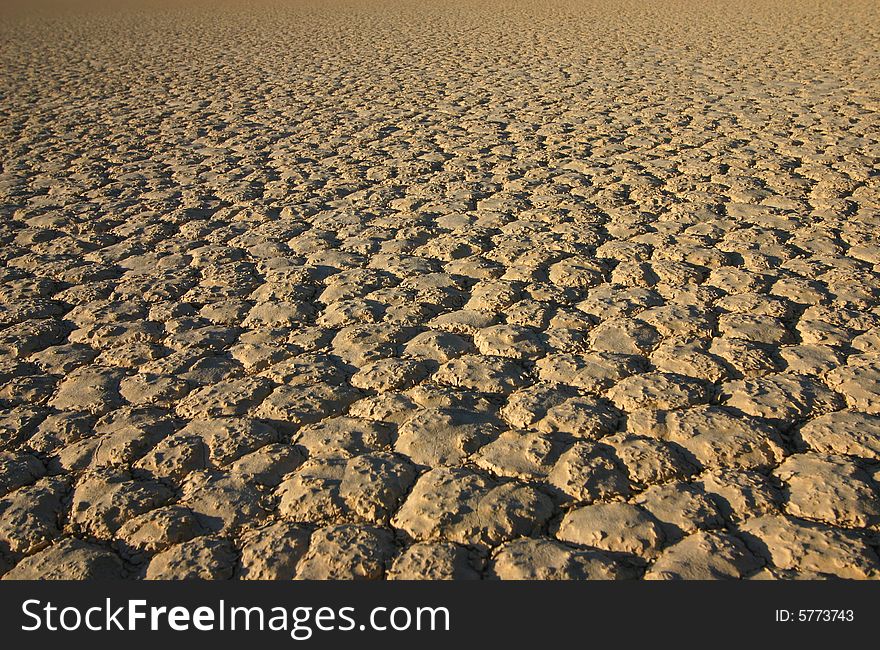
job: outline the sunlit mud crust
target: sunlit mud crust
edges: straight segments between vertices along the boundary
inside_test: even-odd
[[[880,569],[880,243],[878,3],[869,1],[499,1],[291,2],[129,4],[121,8],[4,9],[0,17],[0,572],[7,578],[632,579],[877,577]]]

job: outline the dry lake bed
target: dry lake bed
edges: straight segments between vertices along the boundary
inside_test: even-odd
[[[880,576],[880,8],[871,1],[559,1],[142,2],[119,7],[48,4],[0,8],[0,572],[6,578],[472,579],[873,578]]]

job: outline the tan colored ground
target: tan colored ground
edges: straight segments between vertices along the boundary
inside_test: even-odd
[[[0,572],[8,577],[476,578],[877,577],[880,573],[880,120],[880,20],[876,1],[362,2],[178,4],[115,11],[5,13],[0,22],[2,194],[0,312]]]

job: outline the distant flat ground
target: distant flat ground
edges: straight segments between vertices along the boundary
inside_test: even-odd
[[[880,19],[877,2],[702,1],[238,2],[7,5],[0,16],[0,568],[7,578],[737,578],[876,578],[880,572],[880,142]]]

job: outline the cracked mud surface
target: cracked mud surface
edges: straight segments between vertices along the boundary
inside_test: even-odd
[[[3,15],[0,31],[3,217],[0,226],[0,571],[7,578],[402,578],[599,579],[879,577],[880,573],[880,228],[878,10],[872,2],[498,2],[204,3],[115,11]]]

